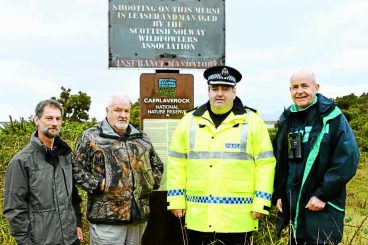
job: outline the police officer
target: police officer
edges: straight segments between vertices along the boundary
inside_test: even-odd
[[[203,76],[207,78],[209,101],[185,115],[178,124],[172,139],[168,158],[167,175],[168,197],[168,209],[178,218],[185,216],[185,224],[188,229],[189,244],[250,244],[251,232],[258,229],[258,220],[268,214],[271,203],[275,166],[275,160],[267,129],[261,118],[253,111],[243,106],[241,101],[236,95],[236,84],[241,80],[242,76],[238,70],[228,66],[217,66],[206,69]]]

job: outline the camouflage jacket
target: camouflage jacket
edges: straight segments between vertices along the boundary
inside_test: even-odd
[[[93,223],[123,224],[130,223],[139,223],[147,220],[149,212],[149,198],[153,190],[158,189],[163,170],[163,164],[156,153],[148,136],[129,124],[127,132],[121,136],[117,135],[112,129],[106,119],[100,124],[92,127],[84,131],[77,143],[74,158],[74,176],[76,183],[88,192],[87,215],[88,220]],[[105,178],[105,190],[100,192],[100,183]]]

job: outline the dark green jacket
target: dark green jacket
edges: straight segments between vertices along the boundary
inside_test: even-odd
[[[4,197],[4,215],[9,221],[12,236],[15,238],[18,244],[63,244],[67,245],[72,244],[77,240],[76,230],[77,224],[76,212],[79,217],[79,222],[81,222],[81,215],[79,205],[81,201],[76,188],[73,185],[72,174],[71,151],[68,145],[58,137],[55,140],[56,151],[51,151],[46,149],[38,138],[33,134],[29,144],[12,158],[10,162],[5,176]]]
[[[346,197],[346,183],[355,175],[359,159],[359,153],[357,144],[352,130],[345,117],[337,106],[330,100],[320,94],[317,94],[317,104],[306,110],[311,110],[317,106],[317,113],[316,120],[309,134],[308,141],[309,147],[309,152],[302,152],[307,156],[302,164],[304,164],[304,170],[302,173],[299,194],[295,199],[297,202],[294,206],[296,210],[290,210],[286,190],[286,185],[288,177],[288,143],[287,136],[289,132],[291,122],[295,114],[289,108],[281,115],[278,132],[276,136],[274,148],[277,162],[275,185],[274,200],[281,198],[283,207],[283,214],[279,213],[278,232],[289,223],[290,219],[293,223],[294,231],[296,237],[312,243],[317,243],[331,242],[338,243],[342,239]],[[323,201],[327,203],[326,207],[321,211],[316,212],[310,211],[304,207],[312,196],[316,196]],[[294,213],[296,217],[290,217],[289,213]]]
[[[149,198],[152,194],[153,190],[158,189],[163,170],[163,164],[156,153],[148,136],[143,133],[129,124],[127,132],[121,136],[116,134],[105,119],[101,124],[96,125],[86,130],[77,142],[74,161],[74,176],[77,183],[88,192],[87,217],[91,223],[119,224],[138,223],[147,221],[149,213]],[[105,179],[105,190],[101,193],[100,186],[102,179]]]

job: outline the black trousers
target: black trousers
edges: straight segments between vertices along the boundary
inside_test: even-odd
[[[188,238],[188,244],[191,245],[209,245],[207,244],[214,245],[251,245],[251,238],[252,232],[242,233],[220,233],[210,232],[210,233],[194,231],[189,229],[187,230]]]

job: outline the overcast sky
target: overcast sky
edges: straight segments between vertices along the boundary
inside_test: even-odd
[[[291,104],[288,88],[290,75],[295,69],[306,68],[314,71],[321,86],[320,92],[331,98],[352,93],[359,95],[368,91],[368,0],[259,0],[255,1],[237,0],[226,0],[226,64],[236,68],[243,74],[244,80],[236,86],[238,95],[246,105],[258,109],[267,120],[270,115],[276,115]],[[8,121],[10,114],[14,119],[27,118],[34,114],[34,108],[38,101],[55,96],[59,96],[62,86],[69,88],[75,93],[82,90],[92,97],[90,116],[102,120],[105,115],[105,107],[110,95],[118,92],[129,94],[133,102],[139,98],[139,78],[141,73],[153,73],[155,69],[108,69],[108,0],[65,0],[61,1],[39,0],[0,0],[0,121]],[[193,73],[195,80],[195,104],[199,105],[207,101],[207,86],[202,76],[203,70],[181,70],[181,73]]]

